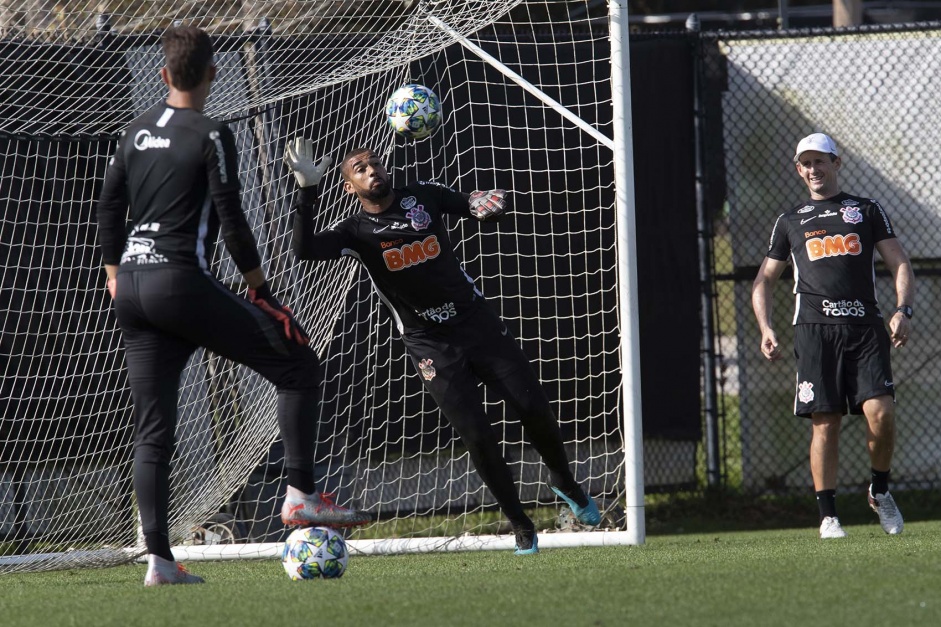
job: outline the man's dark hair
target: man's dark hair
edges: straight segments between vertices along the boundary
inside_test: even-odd
[[[213,47],[209,35],[201,29],[191,26],[170,27],[163,33],[161,40],[172,85],[182,91],[189,91],[196,87],[204,80],[206,72],[213,60]]]
[[[340,170],[343,178],[347,178],[347,163],[349,159],[357,155],[369,152],[374,152],[373,148],[363,147],[357,147],[347,151],[340,163]]]

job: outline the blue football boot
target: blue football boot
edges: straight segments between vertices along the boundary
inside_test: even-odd
[[[534,526],[518,526],[514,525],[514,530],[516,541],[515,555],[531,555],[539,552],[537,535]]]
[[[560,489],[556,487],[551,487],[553,492],[566,502],[572,511],[579,523],[590,526],[598,526],[601,522],[601,515],[595,502],[590,496],[586,495],[588,502],[586,506],[580,506]]]

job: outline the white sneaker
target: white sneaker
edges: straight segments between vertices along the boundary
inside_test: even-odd
[[[904,524],[902,516],[891,494],[887,491],[885,494],[873,495],[870,487],[868,493],[868,499],[870,507],[878,514],[882,529],[888,534],[895,535],[902,533]]]
[[[314,527],[318,526],[333,527],[349,527],[363,525],[372,521],[372,515],[367,512],[354,510],[338,506],[333,502],[331,494],[324,493],[301,499],[287,498],[282,507],[282,523],[287,526]]]
[[[144,583],[146,587],[161,585],[188,584],[204,583],[204,579],[198,576],[189,573],[183,565],[173,560],[167,560],[151,553],[148,557],[149,566]]]
[[[829,516],[824,518],[820,526],[819,533],[820,539],[828,539],[843,538],[847,536],[846,532],[843,529],[838,518]]]

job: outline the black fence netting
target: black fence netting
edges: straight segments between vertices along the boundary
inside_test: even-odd
[[[722,475],[728,484],[749,491],[806,490],[812,485],[808,463],[811,422],[793,415],[796,388],[792,320],[795,304],[790,267],[774,289],[774,326],[786,358],[771,364],[760,354],[760,335],[751,306],[752,283],[766,252],[776,216],[810,197],[792,162],[796,143],[814,131],[828,133],[838,144],[843,165],[839,173],[842,191],[881,202],[913,264],[917,289],[913,342],[891,354],[897,396],[897,440],[891,475],[898,487],[937,487],[941,441],[937,425],[941,344],[934,307],[941,296],[938,268],[941,257],[941,196],[937,184],[941,171],[941,132],[933,121],[941,110],[941,96],[935,87],[941,56],[941,26],[929,24],[875,29],[703,34],[701,41],[702,103],[721,105],[721,144],[708,141],[718,129],[706,128],[703,155],[705,163],[722,162],[724,171],[725,202],[709,208],[713,259],[715,341],[721,429]],[[866,420],[850,415],[842,420],[839,481],[841,487],[868,485],[870,469],[866,440]],[[888,320],[897,305],[894,283],[877,253],[875,268],[878,304]]]

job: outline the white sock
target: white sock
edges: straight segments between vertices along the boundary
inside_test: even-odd
[[[168,560],[157,555],[153,554],[148,554],[148,559],[149,567],[154,568],[166,569],[169,568],[175,568],[176,562],[172,560]]]
[[[287,498],[294,500],[298,500],[302,499],[307,500],[315,500],[317,496],[316,492],[309,494],[307,494],[300,490],[289,485],[287,487]]]

